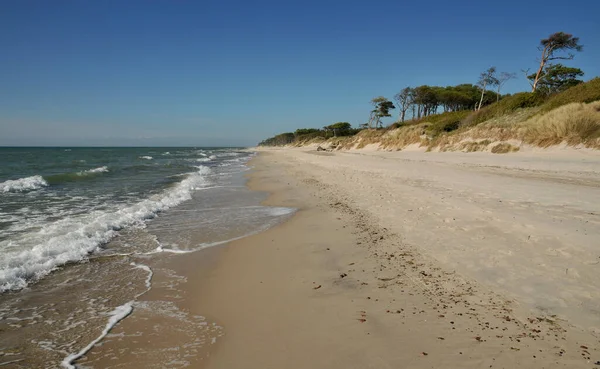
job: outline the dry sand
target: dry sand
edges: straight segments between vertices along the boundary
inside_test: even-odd
[[[216,344],[205,344],[198,359],[190,359],[191,366],[224,369],[249,368],[599,368],[600,288],[600,208],[600,157],[585,153],[548,159],[541,154],[498,156],[488,154],[382,153],[320,153],[297,149],[264,151],[254,161],[249,187],[271,193],[266,204],[297,207],[299,211],[290,220],[268,231],[208,251],[170,257],[161,268],[183,277],[177,292],[179,308],[188,314],[205,316],[209,326],[224,327],[205,336]],[[130,332],[157,323],[135,318],[135,313],[112,332]],[[148,299],[164,299],[172,290],[161,288],[160,272]],[[173,337],[146,336],[144,344],[151,346]],[[90,358],[112,348],[110,342],[91,351]],[[131,347],[130,339],[112,341],[113,346]]]

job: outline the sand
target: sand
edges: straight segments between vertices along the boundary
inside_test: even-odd
[[[174,291],[161,281],[160,269],[183,277],[176,288],[180,310],[204,318],[213,331],[204,332],[206,339],[196,358],[189,358],[190,367],[231,369],[240,368],[592,368],[599,359],[600,295],[599,250],[600,158],[595,154],[533,153],[514,155],[382,152],[338,153],[288,149],[263,151],[252,163],[249,188],[271,193],[266,205],[291,206],[300,209],[291,219],[269,230],[210,250],[170,257],[158,271],[148,298],[160,300]],[[133,345],[124,332],[135,332],[161,322],[135,318],[135,312],[111,333],[124,335],[90,351],[90,357],[103,357],[102,352]],[[146,346],[158,345],[175,337],[157,335],[144,337]],[[109,362],[98,360],[98,368]]]

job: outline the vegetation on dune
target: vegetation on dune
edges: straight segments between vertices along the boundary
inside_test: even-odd
[[[536,73],[524,71],[532,86],[532,92],[521,92],[511,95],[501,95],[502,88],[507,81],[516,77],[515,73],[499,72],[494,66],[481,73],[477,84],[461,84],[454,86],[428,86],[406,87],[394,96],[394,103],[383,96],[373,98],[369,121],[354,128],[347,122],[338,122],[322,128],[301,128],[292,133],[279,134],[260,143],[267,146],[290,145],[300,146],[312,143],[322,144],[331,149],[359,149],[374,143],[383,149],[398,150],[414,144],[432,150],[479,151],[488,150],[494,153],[506,153],[518,151],[521,144],[529,144],[543,147],[563,143],[600,149],[600,77],[584,83],[580,78],[584,73],[580,69],[566,66],[554,61],[574,59],[570,51],[582,51],[579,39],[563,32],[558,32],[541,41],[539,49],[542,53]],[[398,120],[387,127],[383,127],[382,118],[391,117],[391,110],[398,108]]]
[[[476,125],[485,121],[511,113],[524,108],[529,108],[538,106],[544,103],[544,99],[542,95],[536,93],[522,92],[511,96],[506,97],[496,103],[487,106],[480,110],[471,113],[461,122],[461,126],[466,127]]]
[[[600,100],[600,78],[598,77],[588,82],[572,87],[561,93],[549,97],[544,103],[541,108],[541,112],[546,112],[566,104],[578,102],[583,103],[589,103]]]
[[[600,148],[600,100],[592,103],[571,103],[552,110],[544,114],[535,116],[519,125],[523,128],[522,138],[524,142],[542,147],[546,147],[564,142],[570,145],[575,145],[582,144],[588,147]]]

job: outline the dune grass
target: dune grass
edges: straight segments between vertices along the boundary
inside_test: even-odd
[[[589,103],[600,100],[600,76],[587,82],[570,88],[563,92],[550,97],[541,107],[541,112],[544,113],[570,103]]]
[[[519,151],[519,147],[516,147],[508,143],[504,142],[496,145],[491,148],[491,152],[497,154],[499,154],[513,152]]]
[[[582,144],[588,147],[600,148],[600,100],[589,104],[581,103],[573,103],[561,106],[544,114],[535,116],[520,124],[521,132],[521,137],[524,142],[534,145],[543,147],[547,147],[565,142],[570,145],[575,145]]]

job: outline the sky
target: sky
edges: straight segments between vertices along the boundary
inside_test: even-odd
[[[515,72],[519,77],[506,83],[503,93],[529,90],[529,85],[521,70],[537,67],[539,40],[561,30],[579,37],[585,50],[566,64],[583,69],[585,81],[600,75],[600,2],[596,1],[440,1],[314,1],[186,0],[52,1],[5,0],[0,3],[0,146],[250,146],[272,135],[301,128],[318,128],[344,120],[355,126],[368,121],[371,98],[382,95],[391,98],[405,86],[475,84],[480,73],[493,65],[500,71]]]

